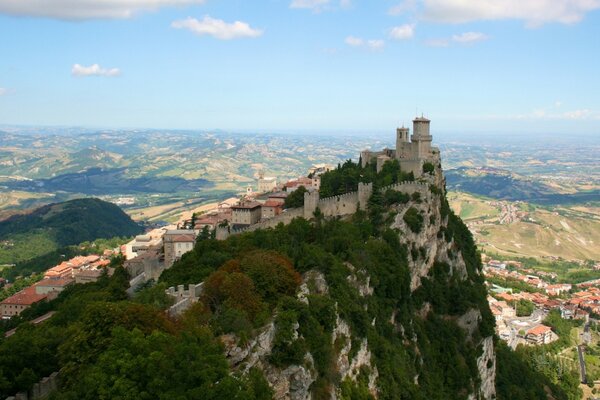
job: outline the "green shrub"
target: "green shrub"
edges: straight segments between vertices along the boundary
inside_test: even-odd
[[[405,213],[403,217],[404,221],[411,230],[415,233],[420,233],[422,229],[424,220],[423,217],[416,208],[410,207]]]

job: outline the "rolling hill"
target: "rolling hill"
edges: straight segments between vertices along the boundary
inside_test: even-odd
[[[497,199],[515,201],[524,201],[544,205],[551,205],[581,203],[589,201],[598,201],[600,197],[600,190],[579,191],[575,193],[564,192],[554,187],[549,186],[539,181],[527,178],[503,169],[484,167],[478,168],[460,167],[446,172],[447,186],[449,190],[466,192]]]
[[[39,256],[65,246],[72,245],[101,238],[109,238],[117,236],[131,236],[139,233],[143,230],[126,214],[117,205],[93,198],[85,198],[47,205],[37,209],[28,214],[13,216],[0,222],[0,264],[10,264]]]

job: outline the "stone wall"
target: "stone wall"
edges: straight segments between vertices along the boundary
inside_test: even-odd
[[[50,376],[42,378],[38,383],[35,383],[29,393],[25,392],[20,392],[13,396],[7,397],[6,400],[34,400],[46,398],[54,391],[57,390],[59,383],[59,373],[54,371]]]
[[[169,296],[175,299],[175,304],[170,307],[167,311],[168,315],[173,317],[179,315],[189,308],[193,304],[198,301],[198,299],[202,293],[204,284],[202,281],[201,283],[188,285],[188,289],[186,290],[184,285],[178,285],[177,288],[173,287],[170,287],[164,292]]]
[[[265,220],[245,228],[233,230],[227,227],[217,227],[216,234],[216,240],[224,240],[231,235],[254,231],[258,229],[274,228],[281,223],[285,225],[289,224],[295,218],[302,217],[306,219],[311,219],[317,207],[325,217],[330,217],[345,216],[354,214],[359,208],[365,210],[373,189],[372,183],[359,183],[359,187],[357,192],[351,192],[341,195],[329,197],[321,199],[317,191],[305,193],[304,202],[304,206],[298,208],[288,209],[274,218]],[[382,193],[389,189],[404,192],[411,194],[415,192],[419,192],[424,196],[429,195],[429,183],[405,181],[392,185],[381,188]]]

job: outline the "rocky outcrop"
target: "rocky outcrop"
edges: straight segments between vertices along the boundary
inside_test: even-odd
[[[496,360],[493,339],[492,337],[488,337],[483,340],[481,345],[483,349],[483,353],[477,360],[478,369],[481,382],[479,390],[479,395],[472,394],[469,398],[474,400],[479,398],[480,399],[490,400],[496,398],[496,389],[495,385],[496,373]]]

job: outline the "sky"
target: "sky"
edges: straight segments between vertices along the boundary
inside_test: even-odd
[[[122,128],[216,129],[248,131],[376,132],[410,124],[413,116],[423,114],[432,120],[432,131],[521,134],[559,133],[600,134],[600,0],[134,0],[0,0],[0,124],[71,126]]]

